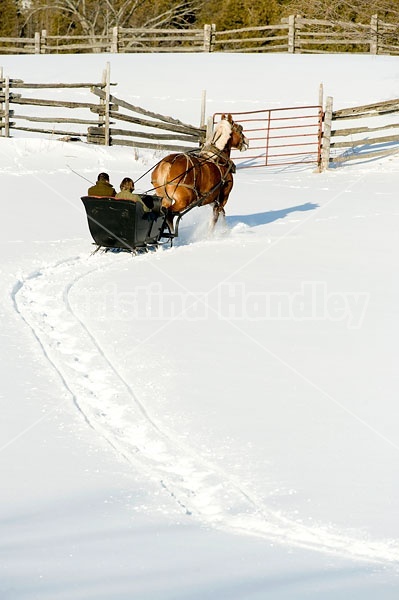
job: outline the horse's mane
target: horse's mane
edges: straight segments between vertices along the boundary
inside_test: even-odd
[[[232,129],[230,122],[226,119],[222,119],[222,120],[218,122],[211,137],[207,139],[205,143],[205,147],[211,145],[215,146],[218,150],[222,151],[225,147],[231,135]]]

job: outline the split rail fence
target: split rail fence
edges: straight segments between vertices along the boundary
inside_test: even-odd
[[[174,151],[185,151],[197,148],[204,139],[207,127],[195,127],[168,116],[155,113],[120,99],[110,93],[111,86],[116,85],[110,81],[109,62],[100,82],[88,83],[29,83],[3,76],[3,71],[0,67],[0,136],[9,137],[12,131],[23,131],[31,133],[52,135],[68,141],[75,139],[86,138],[88,142],[105,145],[118,145]],[[61,91],[64,99],[65,90],[87,89],[88,101],[76,100],[62,100],[56,97]],[[40,90],[52,91],[52,98],[32,98],[31,93]],[[135,125],[135,129],[128,128],[126,124]],[[76,117],[70,116],[71,109]],[[25,107],[20,113],[18,107]],[[24,95],[14,90],[23,91]]]
[[[117,145],[169,151],[189,151],[199,147],[221,113],[217,113],[205,123],[205,95],[202,100],[200,126],[196,127],[169,116],[153,112],[121,99],[111,92],[110,67],[108,62],[100,82],[82,83],[30,83],[4,76],[0,66],[0,137],[10,137],[14,131],[49,135],[64,140],[85,139],[90,143],[105,145]],[[250,143],[250,150],[244,153],[233,152],[232,159],[247,167],[316,164],[320,170],[351,160],[369,160],[399,151],[399,99],[337,110],[333,110],[333,99],[328,96],[323,109],[323,89],[320,85],[318,105],[260,110],[251,112],[235,112],[233,119],[241,124]],[[79,99],[65,100],[65,91],[79,89]],[[87,91],[87,101],[81,101],[82,89]],[[44,98],[44,89],[53,96]],[[41,90],[40,98],[34,97]]]
[[[399,151],[399,136],[397,132],[399,125],[399,98],[387,101],[333,111],[333,97],[327,97],[324,115],[324,126],[321,165],[322,170],[331,166],[337,166],[347,161],[356,160],[360,161],[369,160],[389,155]]]
[[[212,24],[206,24],[203,28],[189,29],[145,29],[114,27],[103,35],[58,36],[49,34],[46,30],[35,33],[33,37],[0,38],[0,54],[28,54],[104,52],[119,53],[158,52],[275,52],[304,53],[361,52],[375,54],[399,54],[399,24],[386,23],[374,14],[369,23],[359,23],[312,19],[307,19],[297,15],[291,15],[276,24],[220,31]]]

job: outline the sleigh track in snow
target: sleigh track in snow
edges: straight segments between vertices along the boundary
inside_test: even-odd
[[[87,325],[76,313],[70,299],[70,294],[75,285],[85,277],[104,268],[103,261],[81,257],[74,257],[37,270],[16,282],[10,296],[15,310],[30,329],[41,348],[45,358],[56,371],[62,384],[86,423],[107,441],[116,453],[165,489],[185,513],[210,526],[234,533],[251,535],[278,543],[336,555],[346,558],[393,566],[399,564],[399,548],[396,542],[372,540],[361,536],[355,537],[344,531],[336,531],[332,526],[306,525],[269,508],[251,492],[244,489],[241,483],[186,444],[181,442],[176,434],[154,419],[131,384],[125,379]],[[109,268],[119,266],[119,262],[109,262]]]

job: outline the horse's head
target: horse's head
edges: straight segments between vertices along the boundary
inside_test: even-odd
[[[230,124],[230,147],[235,148],[241,151],[244,151],[248,149],[249,143],[243,132],[243,127],[239,124],[234,122],[232,118],[231,114],[226,115],[222,115],[221,120]]]
[[[227,115],[223,114],[220,121],[216,125],[212,136],[206,140],[203,147],[203,151],[215,154],[213,148],[225,153],[229,156],[231,148],[235,148],[243,151],[247,149],[249,145],[248,141],[243,132],[243,129],[241,125],[233,121],[231,114]]]
[[[240,151],[244,151],[248,149],[249,145],[249,141],[244,134],[242,125],[237,123],[233,123],[232,130],[232,136],[231,140],[232,140],[231,144],[233,148],[237,148]]]

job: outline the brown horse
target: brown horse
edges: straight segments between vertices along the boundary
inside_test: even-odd
[[[248,141],[243,133],[242,126],[235,123],[230,115],[222,115],[221,120],[216,126],[212,137],[206,141],[201,149],[194,153],[171,154],[160,161],[152,173],[152,183],[156,194],[162,198],[162,205],[168,209],[168,224],[173,232],[173,219],[177,214],[180,218],[184,211],[194,207],[213,203],[213,210],[212,229],[215,225],[220,214],[225,215],[224,207],[227,201],[233,185],[233,174],[235,170],[235,166],[230,157],[231,148],[237,148],[241,151],[248,149]]]

